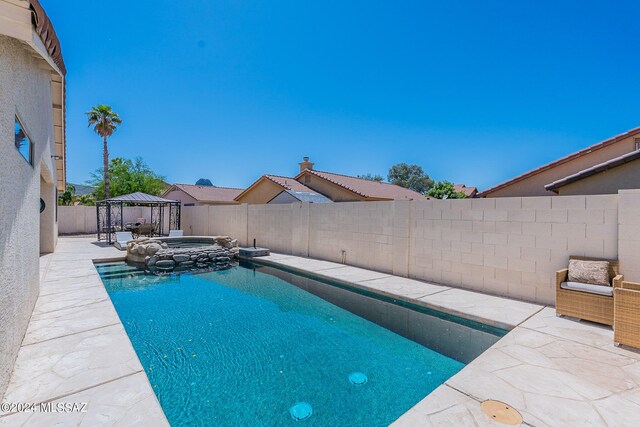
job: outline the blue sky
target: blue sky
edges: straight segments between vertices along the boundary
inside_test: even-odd
[[[399,162],[418,163],[435,179],[446,179],[484,188],[606,138],[640,125],[640,59],[637,54],[639,1],[406,1],[252,1],[174,0],[89,2],[85,0],[41,0],[59,35],[67,68],[67,149],[68,181],[82,184],[101,163],[101,141],[86,125],[84,112],[97,103],[109,103],[125,122],[110,140],[110,156],[141,157],[169,182],[193,183],[200,177],[210,178],[215,185],[245,187],[264,173],[294,175],[303,155],[310,156],[317,169],[349,174],[378,173],[385,176],[389,166]]]

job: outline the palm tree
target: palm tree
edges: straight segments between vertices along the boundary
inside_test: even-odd
[[[91,111],[87,112],[88,122],[89,127],[94,126],[94,131],[102,137],[103,137],[103,151],[104,173],[105,195],[107,199],[110,197],[109,163],[107,140],[122,122],[121,118],[110,108],[112,107],[102,104],[98,104],[100,105],[92,107]]]

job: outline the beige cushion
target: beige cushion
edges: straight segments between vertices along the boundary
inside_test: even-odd
[[[595,261],[577,260],[573,259],[569,261],[568,278],[568,282],[577,282],[595,285],[610,286],[609,279],[609,261]]]

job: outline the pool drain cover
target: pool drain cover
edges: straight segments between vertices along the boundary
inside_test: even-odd
[[[368,380],[367,376],[363,373],[359,372],[354,372],[349,375],[349,381],[353,384],[359,386],[364,385]]]
[[[494,400],[486,400],[481,403],[481,409],[491,419],[499,423],[509,425],[520,425],[523,421],[521,414],[511,406],[502,402]]]
[[[312,407],[309,403],[303,402],[298,402],[289,409],[289,411],[293,419],[297,421],[305,420],[311,416],[313,411],[312,412]]]

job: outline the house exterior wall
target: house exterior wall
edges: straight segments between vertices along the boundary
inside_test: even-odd
[[[311,174],[305,174],[298,179],[299,182],[330,199],[335,202],[341,202],[360,201],[365,200],[365,198],[341,187]]]
[[[575,159],[514,183],[501,189],[490,193],[485,196],[486,198],[507,197],[550,196],[552,196],[556,194],[546,190],[544,186],[565,177],[635,150],[634,135],[606,147],[584,155]]]
[[[183,209],[183,227],[188,235],[228,235],[238,238],[240,245],[250,245],[255,237],[257,244],[279,252],[327,260],[432,282],[551,305],[555,302],[555,271],[567,267],[569,255],[575,255],[621,259],[622,272],[633,280],[640,280],[640,222],[640,190],[623,190],[620,195],[554,196],[517,198],[374,202],[366,203],[259,205],[188,207]]]
[[[183,206],[189,204],[200,207],[201,203],[191,196],[183,191],[178,189],[175,189],[161,196],[167,199],[180,201]]]
[[[239,203],[256,204],[266,204],[283,190],[282,187],[267,179],[263,179],[250,190],[241,197],[238,201]]]
[[[0,326],[0,396],[5,391],[14,362],[39,292],[39,257],[41,250],[50,251],[55,246],[57,227],[55,223],[55,195],[56,168],[51,157],[54,144],[54,134],[50,72],[40,67],[38,62],[19,41],[6,36],[0,36]],[[27,163],[14,146],[14,118],[17,111],[34,146],[33,167]],[[48,204],[43,216],[39,212],[41,196]],[[41,178],[45,184],[41,186]]]
[[[558,195],[574,195],[607,194],[617,194],[620,189],[640,189],[640,159],[635,160],[599,173],[582,179],[559,188]]]

